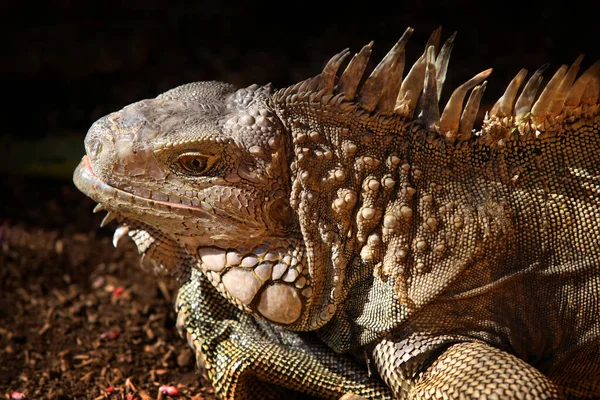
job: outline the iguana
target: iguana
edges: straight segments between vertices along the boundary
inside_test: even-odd
[[[332,57],[319,75],[283,89],[254,85],[240,89],[221,82],[197,82],[178,87],[151,99],[139,101],[94,122],[85,139],[86,154],[73,176],[78,188],[99,203],[95,211],[108,210],[106,221],[119,220],[113,241],[129,235],[142,255],[142,264],[176,277],[182,282],[177,301],[178,329],[185,334],[220,398],[282,398],[291,390],[323,398],[347,397],[429,399],[476,398],[600,398],[600,135],[599,128],[600,62],[578,76],[582,55],[570,66],[563,66],[542,86],[543,66],[525,83],[526,69],[517,73],[476,132],[473,127],[491,70],[482,71],[453,92],[442,112],[438,105],[455,36],[440,47],[440,29],[433,32],[422,55],[404,76],[405,46],[412,32],[410,27],[370,74],[365,73],[373,42],[369,43],[348,61],[348,49]]]

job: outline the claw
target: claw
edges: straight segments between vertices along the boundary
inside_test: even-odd
[[[98,203],[93,210],[93,213],[97,213],[101,211],[104,211],[105,210],[104,206],[100,203]]]

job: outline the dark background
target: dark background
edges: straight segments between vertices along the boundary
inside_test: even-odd
[[[562,4],[545,2],[472,1],[348,2],[343,3],[202,1],[182,3],[167,1],[57,1],[37,2],[9,0],[0,3],[0,85],[2,92],[0,123],[0,394],[23,393],[29,398],[83,399],[122,398],[128,393],[135,399],[157,398],[160,385],[176,385],[187,399],[211,399],[210,389],[199,380],[192,353],[175,332],[175,316],[172,305],[176,284],[159,284],[154,277],[135,268],[138,257],[132,244],[125,240],[115,251],[109,240],[115,225],[101,230],[97,226],[104,215],[92,214],[93,202],[78,192],[71,182],[72,171],[83,155],[83,138],[89,126],[98,118],[140,99],[152,97],[175,86],[196,80],[222,80],[241,86],[271,82],[281,88],[317,74],[332,55],[347,47],[355,52],[371,40],[376,40],[372,59],[378,62],[409,25],[416,29],[408,46],[407,65],[420,55],[431,31],[443,24],[443,39],[458,30],[443,99],[448,97],[452,89],[484,69],[494,67],[482,105],[489,108],[522,66],[532,71],[549,61],[551,71],[585,53],[584,69],[599,57],[597,2],[570,1]]]
[[[575,1],[560,3],[537,2],[475,1],[434,2],[430,1],[329,3],[251,1],[243,3],[224,1],[171,2],[167,1],[57,1],[44,2],[9,1],[0,6],[3,22],[0,27],[3,46],[0,55],[0,82],[4,96],[4,105],[0,108],[1,134],[12,140],[0,143],[12,162],[2,162],[1,170],[16,172],[29,170],[27,163],[37,161],[49,164],[44,168],[37,168],[34,173],[57,174],[64,177],[74,161],[70,160],[69,168],[53,169],[65,154],[76,159],[83,150],[79,140],[94,120],[139,99],[151,97],[180,84],[200,80],[223,80],[240,86],[270,82],[279,88],[317,74],[330,56],[346,47],[356,51],[370,40],[375,40],[374,60],[379,60],[409,25],[416,29],[408,48],[408,61],[414,61],[421,52],[430,32],[442,24],[444,38],[458,30],[445,93],[484,68],[494,67],[484,102],[493,103],[509,80],[523,67],[534,70],[547,61],[554,68],[573,61],[579,53],[588,54],[583,66],[589,65],[598,55],[598,17],[593,1]],[[41,147],[46,151],[24,156],[22,147],[9,146],[14,139],[44,140]],[[65,136],[75,137],[75,141],[64,141]]]

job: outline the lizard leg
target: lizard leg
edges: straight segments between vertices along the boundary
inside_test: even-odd
[[[383,378],[393,390],[397,398],[410,399],[437,399],[472,398],[501,399],[516,398],[539,399],[560,399],[558,388],[547,377],[524,361],[506,352],[481,342],[458,342],[431,352],[426,351],[417,357],[425,368],[418,370],[401,366],[414,347],[408,349],[405,345],[385,339],[376,346],[374,353],[375,362]]]
[[[292,398],[291,392],[300,392],[322,398],[338,399],[347,393],[351,393],[368,398],[391,399],[391,393],[380,379],[369,376],[366,369],[350,358],[335,353],[318,339],[315,334],[291,332],[250,316],[231,306],[198,271],[193,271],[189,279],[180,288],[177,301],[178,329],[183,330],[196,354],[197,360],[203,364],[206,374],[213,385],[217,396],[224,399],[259,399]]]

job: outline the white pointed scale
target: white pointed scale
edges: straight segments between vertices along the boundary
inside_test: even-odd
[[[423,89],[426,66],[427,62],[426,59],[428,49],[433,45],[434,53],[438,46],[441,33],[441,26],[434,31],[432,33],[425,48],[425,51],[421,57],[414,63],[406,77],[403,81],[397,97],[394,109],[397,113],[406,110],[407,114],[406,116],[411,116],[415,109],[420,95]]]
[[[574,108],[580,105],[582,97],[591,79],[596,79],[596,80],[600,79],[600,61],[597,61],[584,72],[575,82],[567,94],[564,106],[568,108]]]
[[[478,113],[482,97],[486,89],[487,81],[485,81],[480,85],[475,87],[471,92],[468,100],[460,119],[458,131],[460,140],[467,140],[471,137],[471,133],[473,129],[474,123]]]
[[[495,104],[490,111],[490,115],[496,116],[500,118],[507,117],[512,115],[515,102],[518,91],[524,81],[528,71],[525,69],[521,69],[517,75],[513,78],[507,87],[504,93]]]
[[[521,121],[530,111],[534,100],[543,79],[542,73],[548,68],[549,64],[545,64],[536,71],[528,81],[515,104],[514,113],[516,121]]]
[[[101,222],[100,226],[101,228],[105,227],[109,223],[117,217],[117,214],[113,213],[109,211],[106,215]]]
[[[409,27],[376,68],[365,83],[364,89],[375,74],[378,69],[384,72],[380,78],[383,86],[379,100],[377,104],[377,108],[380,113],[385,115],[393,112],[397,96],[401,86],[405,62],[405,47],[414,30]]]
[[[404,49],[405,45],[413,31],[411,27],[405,33],[376,67],[364,83],[359,91],[361,107],[368,111],[373,111],[380,99],[389,80],[393,80],[399,76],[401,82],[402,71],[395,71],[392,69],[396,63],[402,59],[402,69],[403,69]]]
[[[425,47],[425,55],[427,51],[427,49],[431,46],[435,47],[434,48],[434,53],[437,57],[440,42],[441,36],[442,27],[440,26],[434,30],[431,34]]]
[[[439,101],[437,95],[437,76],[435,60],[435,50],[434,46],[430,46],[427,51],[427,60],[423,92],[419,104],[420,111],[419,115],[428,131],[437,131],[439,123]]]
[[[589,105],[597,104],[599,97],[600,84],[600,80],[596,79],[592,79],[588,84],[584,93],[582,97],[582,103],[585,104],[591,104]]]
[[[373,41],[363,47],[359,53],[355,54],[342,74],[338,85],[339,91],[344,93],[344,97],[348,100],[354,99],[359,84],[370,57],[372,51]]]
[[[455,89],[447,103],[440,120],[440,131],[448,136],[453,137],[458,130],[463,106],[463,102],[467,92],[487,78],[492,72],[491,68],[481,72],[457,88]]]
[[[563,78],[548,107],[547,111],[547,115],[552,116],[558,115],[563,109],[568,91],[572,86],[574,82],[580,67],[580,65],[585,55],[579,55],[577,58],[568,70]]]
[[[562,65],[556,72],[547,84],[539,97],[532,107],[531,112],[532,118],[537,122],[541,122],[547,117],[550,104],[556,95],[559,87],[568,69],[568,65]]]
[[[112,242],[114,247],[117,248],[119,241],[129,232],[130,228],[126,225],[122,225],[117,228],[114,233]]]
[[[340,66],[350,53],[349,49],[344,49],[343,51],[333,56],[326,65],[321,73],[320,86],[321,89],[325,89],[327,92],[332,93],[334,86],[336,77]]]
[[[596,75],[591,77],[582,96],[581,101],[582,104],[594,105],[598,103],[600,87],[600,77],[597,72]]]
[[[438,102],[441,97],[441,93],[445,82],[446,76],[450,58],[454,43],[455,38],[457,33],[455,31],[446,41],[440,50],[436,60],[437,82]]]

